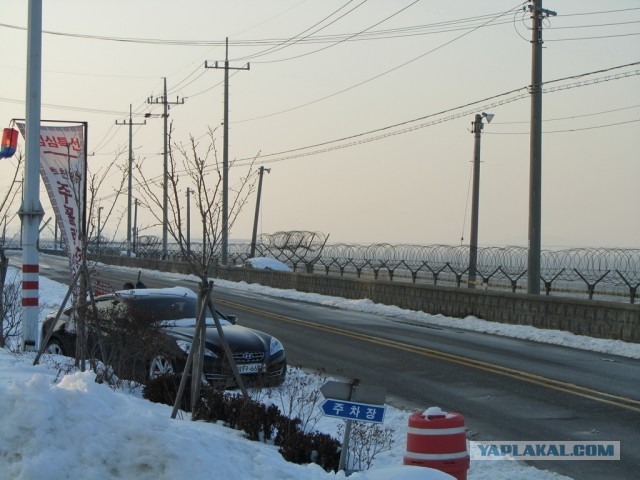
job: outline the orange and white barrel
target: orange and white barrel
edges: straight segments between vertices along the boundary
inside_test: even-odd
[[[458,480],[466,480],[470,462],[470,458],[467,448],[464,419],[463,415],[453,412],[445,412],[437,407],[431,407],[425,411],[415,412],[409,417],[407,439],[407,446],[404,458],[404,464],[427,467],[439,470],[452,476]]]

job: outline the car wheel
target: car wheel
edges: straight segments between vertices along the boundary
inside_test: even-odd
[[[44,352],[48,354],[60,355],[64,355],[64,351],[61,342],[57,339],[51,339],[48,344]]]
[[[174,368],[172,362],[164,356],[158,355],[151,360],[149,368],[149,379],[151,380],[163,375],[169,374],[174,372]]]

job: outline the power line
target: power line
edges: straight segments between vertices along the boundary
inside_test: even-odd
[[[272,53],[291,46],[305,39],[326,28],[358,8],[369,0],[363,0],[353,8],[327,24],[320,27],[320,25],[333,16],[348,5],[354,1],[350,0],[347,3],[307,29],[291,38],[282,42],[275,46],[261,52],[236,59],[236,61],[253,59],[257,57]],[[317,30],[313,31],[307,35],[301,36],[316,27],[319,27]]]
[[[556,130],[546,130],[542,132],[546,134],[563,133],[591,130],[616,126],[624,125],[633,123],[640,122],[640,119],[636,119],[625,121],[612,123],[593,126],[587,127],[575,128]],[[493,135],[527,135],[531,132],[498,132],[493,131],[489,132],[484,132]]]
[[[77,33],[43,30],[43,34],[81,39],[127,43],[137,43],[141,44],[194,47],[211,46],[224,46],[224,40],[163,39],[159,38],[121,37],[102,35],[78,34]],[[399,28],[369,32],[369,40],[387,39],[402,35],[402,31],[417,31],[439,27],[468,23],[492,17],[496,14],[487,14],[478,16]],[[232,47],[250,47],[258,45],[272,45],[276,47],[296,38],[296,36],[285,39],[270,38],[264,39],[248,39],[232,41]],[[558,15],[558,18],[608,14],[613,13],[621,13],[640,10],[640,6],[632,8]],[[324,37],[320,36],[309,37],[297,41],[300,43],[336,42],[336,38],[353,37],[353,32]],[[25,27],[4,23],[0,23],[0,27],[17,30],[26,31]],[[310,28],[316,26],[341,9],[338,9]],[[436,33],[445,33],[453,30],[444,30]],[[255,55],[262,55],[261,51],[247,58],[251,58]],[[559,28],[570,28],[568,27],[554,27],[553,31]],[[233,60],[242,60],[246,58],[238,58]]]
[[[110,115],[122,115],[126,112],[111,110],[95,109],[83,107],[77,107],[66,105],[50,104],[46,103],[42,103],[41,106],[47,108],[83,112]],[[0,101],[7,103],[19,104],[24,105],[26,100],[12,99],[12,98],[0,97]]]
[[[433,126],[460,118],[468,116],[480,110],[488,110],[524,99],[529,98],[529,86],[512,90],[437,112],[377,129],[359,133],[350,136],[268,154],[260,155],[256,163],[261,164],[274,163],[299,158],[306,157],[367,143]],[[622,72],[616,75],[610,75],[586,81],[580,81],[558,86],[543,88],[543,93],[548,93],[602,83],[606,81],[616,80],[640,75],[640,69],[629,72]],[[640,65],[640,62],[623,65],[548,81],[542,84],[553,84],[564,80],[578,78],[622,68],[629,66]],[[254,161],[255,157],[237,158],[234,166],[241,166],[245,163]],[[158,183],[162,178],[157,177],[149,179],[149,183]],[[453,113],[464,108],[463,112]],[[423,122],[418,124],[410,125],[416,122]],[[626,122],[619,122],[620,126]],[[553,133],[562,133],[560,130]],[[268,159],[265,157],[277,157]],[[394,130],[399,127],[403,128]]]
[[[238,121],[236,123],[244,122],[267,118],[302,108],[328,99],[354,89],[375,80],[417,61],[428,55],[437,51],[476,31],[483,26],[489,24],[494,20],[511,12],[515,9],[520,7],[521,3],[518,3],[516,6],[491,18],[483,24],[467,31],[464,33],[432,49],[381,73],[348,87],[312,101],[293,107],[269,114]]]
[[[575,25],[571,26],[557,27],[549,28],[549,31],[561,30],[566,29],[590,28],[595,28],[616,26],[640,23],[640,20],[636,20],[634,21],[629,21],[606,23],[597,24],[581,25]]]
[[[331,143],[343,141],[343,139],[326,142],[316,145],[327,147],[308,152],[296,153],[295,152],[315,147],[315,145],[264,155],[258,158],[257,164],[263,164],[274,163],[316,155],[367,143],[433,126],[460,118],[466,117],[479,110],[494,108],[520,100],[528,98],[529,94],[524,91],[527,87],[523,87],[520,94],[487,104],[439,119],[434,120],[417,125],[405,128],[401,130],[383,133],[374,137],[354,140],[360,135],[367,135],[365,133],[346,138],[354,141],[345,144],[330,146]],[[569,133],[584,130],[611,127],[640,122],[640,119],[590,127],[548,131],[542,133]],[[254,161],[254,157],[237,159],[234,166],[243,166],[247,161]],[[531,132],[513,133],[503,133],[492,131],[487,133],[494,135],[527,135]],[[161,175],[147,180],[147,184],[156,184],[162,181]],[[459,108],[464,108],[465,105],[427,116],[422,118],[432,117],[448,112],[452,112]],[[282,155],[289,152],[293,155],[267,160],[259,160],[265,157]],[[101,200],[112,198],[116,195],[112,194],[101,198]],[[141,187],[141,183],[132,187],[138,191]],[[473,106],[483,101],[466,104],[466,106]],[[491,98],[501,97],[499,95]],[[585,85],[576,85],[576,87]]]
[[[548,39],[544,41],[551,42],[574,41],[587,40],[596,40],[601,39],[614,38],[634,36],[640,35],[640,31],[636,33],[621,34],[609,35],[596,36],[584,37],[563,38],[555,39]]]
[[[640,7],[630,7],[632,8],[618,9],[614,10],[610,10],[591,12],[585,12],[569,14],[564,14],[558,16],[560,17],[583,16],[592,15],[599,15],[613,13],[617,13],[640,10]]]
[[[411,4],[407,5],[399,10],[367,28],[357,33],[355,33],[345,38],[324,47],[302,54],[295,56],[277,60],[258,62],[256,63],[272,63],[291,60],[311,55],[330,48],[334,47],[350,40],[358,36],[396,16],[412,6],[419,2],[421,0],[414,0]]]
[[[529,87],[523,87],[445,110],[410,120],[346,137],[297,148],[264,155],[260,158],[286,156],[272,160],[257,161],[258,164],[270,163],[323,153],[333,150],[345,148],[359,144],[367,143],[391,136],[409,132],[466,116],[481,110],[487,110],[529,97]],[[605,81],[615,80],[640,75],[640,68],[636,70],[603,77],[544,88],[542,93],[547,93],[601,83]],[[552,84],[570,79],[580,78],[590,75],[609,72],[613,70],[630,66],[640,65],[640,61],[635,63],[628,64],[562,78],[545,82],[541,85]],[[415,125],[410,124],[440,116],[448,113],[452,115]],[[474,108],[454,115],[450,113],[470,107]],[[240,158],[237,162],[252,161],[254,157]],[[331,145],[347,141],[351,142],[342,145],[332,146]],[[379,134],[369,138],[361,138],[375,133]],[[401,130],[387,131],[404,126]],[[310,149],[317,149],[310,152],[304,152]]]
[[[584,114],[561,117],[549,118],[543,119],[543,122],[549,122],[575,119],[617,112],[636,108],[640,108],[640,104],[635,105],[606,110]],[[516,124],[529,123],[529,121],[519,121],[499,122],[493,121],[491,125],[499,125]]]
[[[348,41],[353,41],[386,39],[401,36],[423,34],[424,30],[468,24],[474,22],[495,18],[495,14],[483,15],[414,26],[368,32],[371,27],[355,34],[351,33],[327,36],[321,36],[315,35],[319,30],[305,37],[295,40],[302,44],[308,42],[323,43],[330,42],[334,45]],[[42,31],[46,34],[86,39],[135,43],[158,44],[192,46],[218,46],[223,45],[223,41],[178,40],[150,38],[152,39],[90,35],[48,31]],[[320,99],[282,111],[240,121],[248,121],[266,118],[310,105],[347,91],[391,72],[387,71],[362,83]],[[92,113],[114,115],[121,115],[125,112],[94,109],[50,104],[43,104],[44,107]],[[271,39],[261,40],[243,40],[234,42],[234,46],[247,46],[273,43],[276,47],[291,42],[291,38],[286,40]],[[600,39],[640,35],[640,33],[610,35],[560,39],[550,39],[546,41],[567,41]],[[610,10],[561,15],[565,17],[612,13],[619,13],[640,10],[640,8],[630,8],[626,9]],[[179,87],[185,88],[196,82],[204,73],[203,71],[189,82],[183,84],[199,70],[195,69],[175,86],[170,93],[176,92]],[[614,26],[626,23],[638,23],[636,22],[621,22],[604,24],[564,27],[556,27],[551,30],[558,30],[564,28],[587,28],[599,26]],[[509,22],[474,24],[477,29]],[[0,27],[23,30],[27,28],[1,23]],[[0,98],[0,101],[15,103],[24,103],[19,100]],[[197,96],[212,90],[214,86],[189,96]],[[442,33],[459,30],[459,28],[424,33]],[[313,26],[317,26],[340,10],[338,9]],[[303,55],[315,53],[321,49]],[[342,8],[352,2],[348,2]],[[401,68],[404,64],[396,68]]]

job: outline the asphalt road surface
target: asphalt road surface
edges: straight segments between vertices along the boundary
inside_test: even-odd
[[[529,464],[580,479],[640,479],[640,361],[621,357],[443,327],[435,327],[406,323],[379,315],[343,311],[330,307],[282,299],[215,286],[213,299],[222,312],[237,315],[239,324],[265,331],[278,337],[285,345],[289,364],[311,370],[324,369],[331,375],[360,380],[364,384],[387,387],[387,403],[401,408],[418,409],[434,406],[464,414],[470,440],[531,441],[621,441],[621,461],[536,461]],[[41,275],[63,282],[69,283],[67,259],[41,255]],[[130,271],[111,266],[100,270],[100,278],[119,289],[124,281],[132,280]],[[184,285],[197,291],[197,283],[143,275],[143,281],[150,287]],[[14,256],[11,264],[18,266],[21,258]]]

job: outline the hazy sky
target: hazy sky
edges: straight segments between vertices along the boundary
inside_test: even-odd
[[[114,161],[126,165],[129,127],[114,125],[127,119],[130,103],[137,114],[162,112],[160,106],[147,104],[147,97],[162,94],[162,77],[167,77],[170,101],[185,97],[185,103],[170,110],[176,141],[185,141],[191,133],[204,144],[208,127],[220,127],[223,117],[223,70],[204,69],[204,61],[224,60],[224,39],[229,37],[231,66],[242,67],[249,61],[251,70],[232,72],[230,87],[230,159],[247,159],[261,153],[259,163],[272,170],[264,177],[260,233],[306,229],[330,234],[330,242],[450,244],[468,243],[471,208],[470,180],[473,154],[471,123],[475,113],[491,112],[496,118],[482,130],[479,241],[481,245],[527,245],[528,231],[530,102],[525,88],[531,81],[531,22],[527,2],[496,1],[330,0],[194,0],[179,3],[164,0],[108,1],[55,0],[43,2],[43,29],[43,33],[42,118],[89,121],[89,167],[94,173]],[[542,210],[542,248],[561,246],[640,246],[640,226],[638,210],[640,99],[640,6],[639,0],[566,0],[543,4],[558,13],[544,22],[543,78],[548,90],[543,97]],[[0,123],[25,116],[27,1],[0,0],[2,60],[0,67]],[[162,120],[157,117],[134,129],[135,157],[144,158],[149,177],[162,174]],[[232,238],[251,238],[255,204],[254,193],[231,233]],[[232,186],[246,170],[246,160],[230,171]],[[104,206],[113,201],[110,187],[99,192]],[[149,213],[139,211],[139,227],[153,223]],[[103,229],[114,234],[117,222],[113,217]],[[217,129],[217,149],[222,153],[222,128]],[[115,234],[125,239],[126,217]],[[118,205],[121,216],[126,211],[125,195]],[[122,39],[158,40],[146,44]],[[8,229],[18,228],[17,218]]]

